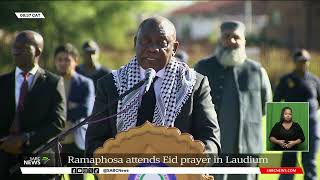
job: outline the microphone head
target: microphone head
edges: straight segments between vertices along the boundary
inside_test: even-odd
[[[145,79],[146,77],[145,82],[145,91],[144,91],[145,93],[149,90],[153,80],[154,79],[156,75],[156,71],[152,68],[148,68],[147,70],[146,68],[145,75]]]
[[[149,69],[146,69],[145,73],[145,77],[149,78],[153,80],[156,75],[156,71],[152,68],[147,68]]]

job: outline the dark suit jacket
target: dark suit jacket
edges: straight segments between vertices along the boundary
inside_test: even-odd
[[[197,73],[197,80],[191,95],[182,108],[175,121],[175,125],[182,133],[186,132],[192,134],[195,140],[200,140],[205,144],[206,152],[216,153],[220,152],[220,131],[215,110],[211,100],[209,83],[207,77]],[[86,135],[86,155],[91,157],[96,148],[100,147],[107,139],[115,137],[116,133],[116,118],[99,123],[91,124],[90,123]],[[117,90],[112,76],[114,75],[110,74],[105,76],[98,81],[96,98],[93,113],[100,112],[106,109],[107,104],[114,101],[118,96]],[[117,111],[117,104],[116,104],[107,110],[105,116],[114,115]]]
[[[108,68],[101,66],[101,67],[97,69],[93,72],[89,74],[87,74],[84,70],[84,64],[80,64],[80,65],[76,67],[76,71],[80,74],[81,74],[93,80],[94,85],[95,89],[97,84],[98,79],[99,79],[105,75],[106,75],[112,72],[112,70]]]
[[[29,132],[33,132],[34,134],[30,139],[30,145],[24,148],[23,153],[29,153],[33,151],[41,145],[45,144],[48,140],[58,134],[63,129],[66,115],[65,94],[63,84],[63,80],[54,74],[39,68],[33,80],[31,90],[29,91],[25,101],[24,108],[21,115],[20,128],[20,133]],[[15,71],[11,72],[0,76],[0,137],[4,137],[9,135],[9,130],[14,119],[16,110],[15,99]]]
[[[73,108],[71,108],[67,105],[68,106],[67,115],[67,120],[73,122],[73,124],[77,124],[84,120],[87,116],[89,116],[92,111],[93,106],[94,102],[94,93],[95,93],[93,81],[90,79],[80,74],[76,73],[75,72],[72,76],[70,84],[70,89],[69,94],[67,98],[67,104],[72,102],[77,104],[77,106]],[[84,150],[85,142],[85,135],[87,128],[88,127],[84,125],[74,130],[74,137],[75,143],[78,147],[80,149]]]
[[[93,105],[94,101],[94,88],[93,81],[90,79],[84,76],[77,73],[74,73],[71,78],[70,91],[68,96],[67,101],[79,104],[79,106],[73,109],[68,109],[67,112],[67,120],[71,120],[72,122],[76,122],[80,120],[82,118],[89,116],[92,110]]]

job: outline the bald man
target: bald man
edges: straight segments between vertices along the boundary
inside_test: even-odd
[[[0,76],[0,105],[0,177],[4,179],[26,179],[30,176],[24,177],[17,172],[10,176],[9,169],[18,162],[18,158],[23,155],[33,152],[37,148],[44,144],[51,138],[58,134],[63,129],[66,116],[66,110],[65,95],[62,78],[41,68],[38,64],[43,48],[43,37],[38,33],[33,31],[27,30],[19,33],[14,40],[11,51],[15,67],[11,72]],[[46,177],[40,176],[35,176],[30,179],[46,179]]]
[[[200,140],[204,143],[207,152],[216,153],[220,152],[220,143],[219,139],[220,133],[214,106],[211,101],[210,90],[209,84],[207,78],[197,73],[186,64],[175,59],[175,54],[179,44],[176,40],[176,33],[174,25],[167,19],[163,17],[156,16],[147,19],[142,22],[139,27],[134,40],[134,44],[136,55],[127,64],[111,74],[105,76],[98,81],[97,90],[93,113],[104,111],[109,103],[114,101],[121,94],[128,90],[135,84],[144,79],[146,69],[153,68],[156,72],[156,77],[148,92],[144,94],[141,101],[138,100],[140,91],[138,90],[132,92],[113,106],[107,109],[106,116],[113,115],[129,107],[129,110],[119,115],[115,118],[101,123],[93,124],[89,124],[86,136],[86,152],[88,156],[92,156],[94,150],[103,144],[107,139],[112,138],[118,133],[143,124],[146,120],[150,120],[154,125],[170,127],[174,126],[182,132],[190,133],[195,139]],[[160,146],[162,142],[158,142]]]

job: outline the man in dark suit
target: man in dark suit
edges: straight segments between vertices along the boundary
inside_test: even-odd
[[[63,79],[41,68],[38,64],[39,58],[43,49],[43,39],[41,35],[36,32],[27,30],[19,33],[14,40],[12,48],[12,54],[15,65],[15,69],[11,72],[0,76],[0,129],[0,177],[4,179],[25,179],[29,177],[32,179],[46,179],[46,177],[40,176],[23,176],[19,173],[15,173],[14,175],[9,177],[9,169],[18,162],[18,159],[21,155],[33,152],[37,148],[44,144],[51,138],[58,134],[64,126],[66,111],[66,107],[64,94]]]
[[[130,109],[116,116],[116,119],[112,119],[101,123],[89,124],[86,136],[86,154],[91,157],[95,149],[101,146],[108,139],[114,137],[119,132],[128,130],[129,128],[142,125],[147,120],[152,120],[153,125],[172,127],[177,127],[182,132],[190,133],[195,139],[200,140],[205,144],[206,152],[217,153],[220,151],[220,132],[216,114],[211,100],[209,83],[206,77],[201,75],[188,67],[188,65],[175,59],[174,56],[179,44],[176,40],[176,32],[174,26],[168,19],[158,16],[146,19],[140,25],[135,38],[134,45],[135,43],[136,56],[132,58],[128,64],[113,72],[109,75],[105,76],[98,81],[96,98],[93,113],[99,112],[105,110],[110,102],[113,102],[116,98],[144,78],[144,73],[147,68],[153,68],[156,72],[156,77],[148,92],[139,100],[141,89],[134,91],[121,100],[118,101],[118,105],[113,106],[107,110],[106,116],[112,115],[126,109]]]

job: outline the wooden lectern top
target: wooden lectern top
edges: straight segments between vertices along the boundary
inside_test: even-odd
[[[109,157],[113,155],[118,156],[129,157],[136,156],[138,157],[157,154],[162,155],[168,154],[180,156],[187,156],[193,154],[200,155],[201,157],[205,157],[205,149],[204,145],[201,141],[193,139],[192,135],[185,133],[181,133],[180,130],[174,127],[162,127],[153,125],[148,121],[141,126],[132,128],[127,131],[118,133],[115,138],[111,138],[105,141],[102,147],[97,148],[94,153],[94,157],[108,156]],[[177,180],[200,180],[213,179],[213,176],[197,175],[187,175],[179,174],[175,176]],[[99,180],[128,180],[129,174],[113,174],[115,175],[97,174]],[[99,164],[96,166],[101,167],[105,166],[112,167],[131,167],[135,167],[140,164],[115,164],[109,163],[107,164]],[[171,166],[181,167],[181,165],[175,164],[166,163],[166,165]],[[192,163],[184,164],[184,167],[192,166]],[[203,167],[206,164],[202,164]]]

